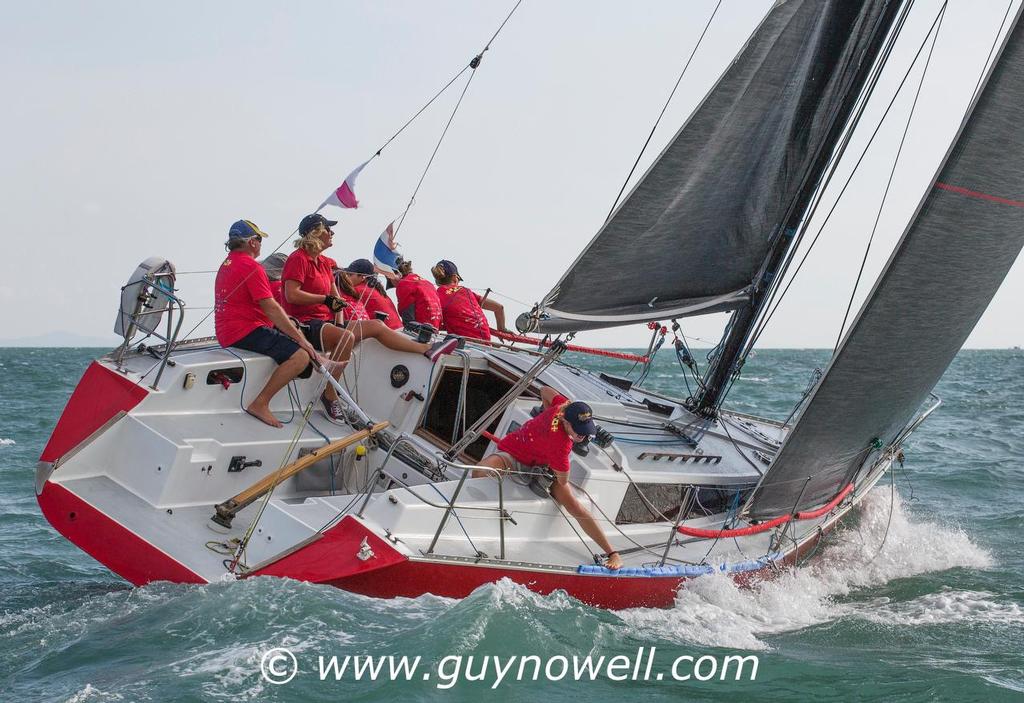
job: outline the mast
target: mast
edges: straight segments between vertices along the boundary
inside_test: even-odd
[[[890,22],[879,21],[828,133],[790,206],[782,225],[772,234],[764,263],[749,287],[750,297],[746,303],[734,310],[718,352],[707,371],[693,407],[696,413],[711,416],[716,414],[730,386],[730,381],[740,373],[745,358],[744,351],[772,290],[772,284],[780,274],[790,248],[796,240],[795,234],[807,215],[812,198],[827,178],[826,173],[830,162],[845,146],[844,133],[848,138],[859,116],[854,114],[854,106],[863,96],[862,110],[913,2],[904,5],[893,32],[889,34]],[[894,12],[899,2],[893,2],[889,8]],[[890,41],[883,51],[887,36]]]

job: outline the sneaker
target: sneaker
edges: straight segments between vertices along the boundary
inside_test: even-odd
[[[459,339],[454,336],[450,336],[445,339],[435,343],[427,350],[422,354],[433,362],[435,362],[443,355],[452,353],[458,347]]]
[[[337,420],[344,419],[345,412],[343,404],[338,399],[331,401],[322,396],[321,401],[324,407],[326,415],[333,420]]]

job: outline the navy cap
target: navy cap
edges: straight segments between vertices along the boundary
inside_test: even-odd
[[[248,239],[254,236],[265,238],[269,235],[259,229],[253,222],[246,220],[239,220],[232,224],[229,230],[229,240],[234,239]]]
[[[364,275],[374,275],[376,272],[373,264],[367,259],[358,259],[351,262],[346,268],[345,266],[342,270],[348,273]]]
[[[299,224],[298,229],[299,234],[303,236],[314,230],[321,225],[329,227],[337,224],[337,221],[331,221],[318,213],[314,213],[303,217]]]
[[[444,273],[445,277],[449,277],[453,275],[459,276],[461,279],[461,276],[455,263],[449,260],[442,260],[437,263],[435,268],[439,269]]]
[[[578,401],[566,405],[563,411],[563,416],[570,424],[576,434],[584,436],[591,436],[595,435],[597,431],[597,427],[592,417],[593,413],[591,408],[588,404]]]

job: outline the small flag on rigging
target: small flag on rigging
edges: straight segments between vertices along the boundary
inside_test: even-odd
[[[398,259],[401,258],[397,251],[398,245],[395,241],[394,222],[392,222],[385,229],[379,237],[374,247],[373,256],[375,264],[381,268],[385,269],[398,270]]]
[[[358,207],[358,202],[354,191],[355,181],[357,177],[362,170],[370,161],[366,161],[360,165],[346,177],[342,184],[330,194],[321,206],[332,205],[345,209],[353,209]]]

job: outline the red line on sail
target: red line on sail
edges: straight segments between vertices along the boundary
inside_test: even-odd
[[[1024,201],[1020,201],[1008,199],[940,182],[936,182],[934,187],[947,191],[963,195],[969,197],[1012,206],[1024,208]]]

